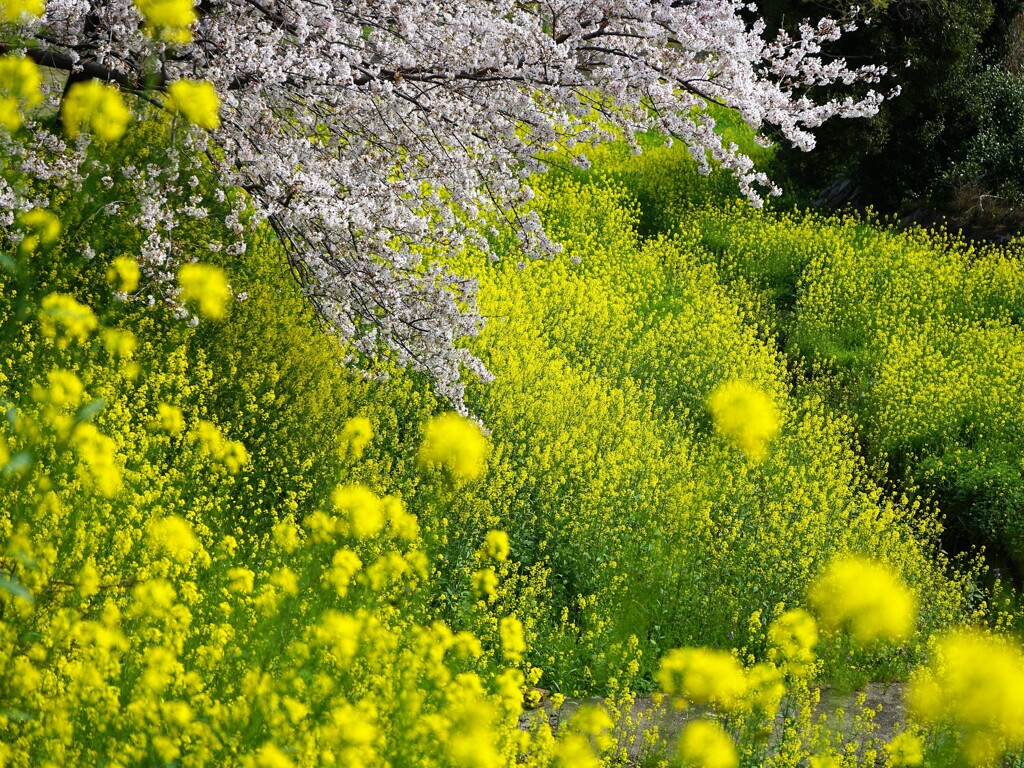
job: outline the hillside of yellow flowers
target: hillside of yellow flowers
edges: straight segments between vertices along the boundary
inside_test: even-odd
[[[949,556],[944,524],[1024,560],[1020,511],[1023,267],[1015,249],[976,249],[941,234],[900,234],[871,221],[753,210],[737,203],[724,175],[701,180],[685,153],[652,150],[636,159],[612,146],[588,172],[554,172],[539,180],[532,207],[562,252],[548,260],[526,260],[513,233],[496,225],[489,255],[467,246],[450,266],[476,280],[486,327],[466,343],[495,377],[468,385],[466,419],[407,368],[366,360],[326,331],[288,268],[284,249],[268,226],[245,227],[245,249],[210,250],[237,212],[249,216],[243,192],[220,199],[197,177],[193,192],[220,215],[192,219],[173,236],[182,254],[205,253],[173,274],[180,303],[149,301],[137,259],[147,235],[118,211],[137,192],[130,174],[91,180],[85,190],[25,177],[5,160],[3,178],[52,202],[23,212],[6,228],[0,275],[0,766],[596,766],[1020,766],[1024,752],[1024,659],[1011,587],[993,577],[980,549]],[[901,686],[907,711],[893,733],[882,733],[862,707],[848,727],[820,717],[823,687],[858,690],[871,681]],[[102,127],[78,119],[77,130],[109,133],[99,149],[123,168],[140,168],[171,143],[168,116],[125,126],[112,106]],[[683,720],[673,733],[636,714],[640,702]]]

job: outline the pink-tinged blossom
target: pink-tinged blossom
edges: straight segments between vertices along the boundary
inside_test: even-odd
[[[247,189],[256,222],[268,221],[282,237],[313,301],[341,334],[367,355],[389,350],[399,361],[430,373],[440,392],[461,407],[463,370],[487,377],[483,364],[455,342],[480,329],[473,282],[455,275],[441,261],[423,261],[424,244],[441,255],[469,245],[487,248],[486,233],[497,215],[514,224],[531,256],[556,253],[535,216],[520,214],[530,174],[544,170],[541,153],[622,137],[637,146],[636,135],[655,128],[685,144],[705,171],[713,160],[732,172],[753,204],[778,190],[735,146],[723,146],[710,118],[694,119],[695,110],[713,101],[736,109],[756,131],[769,125],[801,149],[813,147],[812,129],[833,116],[871,115],[883,97],[874,91],[859,99],[813,100],[808,94],[833,82],[877,81],[881,67],[848,68],[844,62],[821,58],[821,47],[849,29],[828,19],[790,35],[765,36],[764,24],[744,22],[740,0],[402,0],[208,0],[198,3],[189,43],[154,38],[132,0],[49,0],[43,19],[26,22],[25,35],[35,38],[30,54],[42,63],[102,77],[130,92],[142,83],[152,47],[164,48],[158,88],[179,80],[211,81],[221,98],[220,127],[209,133],[181,124],[176,149],[163,168],[123,169],[149,201],[137,212],[137,223],[151,232],[139,259],[152,292],[144,300],[171,303],[176,265],[191,256],[174,237],[180,220],[205,216],[196,202],[172,212],[162,202],[187,197],[206,141],[216,141],[219,185]],[[31,145],[12,149],[27,171],[42,177],[82,178],[85,136],[70,142],[40,133]],[[240,242],[243,211],[236,207],[224,221]],[[23,204],[2,190],[3,213]],[[238,253],[239,242],[223,246]]]

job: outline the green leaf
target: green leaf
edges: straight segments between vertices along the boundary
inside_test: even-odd
[[[88,421],[104,409],[106,405],[105,399],[98,398],[83,406],[78,412],[76,419],[76,424]]]
[[[13,595],[30,603],[34,603],[34,599],[30,591],[22,584],[10,577],[4,575],[0,575],[0,590],[4,590]]]

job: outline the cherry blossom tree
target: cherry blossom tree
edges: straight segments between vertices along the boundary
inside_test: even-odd
[[[821,45],[843,34],[843,24],[830,20],[772,37],[739,0],[202,0],[194,6],[187,0],[49,0],[39,18],[25,17],[5,49],[67,73],[69,82],[94,79],[116,85],[129,102],[160,104],[167,88],[179,81],[212,82],[221,100],[220,120],[181,128],[176,149],[215,175],[223,189],[243,189],[258,218],[271,224],[287,248],[293,268],[322,314],[364,354],[387,352],[433,376],[439,392],[460,404],[464,371],[488,376],[481,363],[455,342],[479,330],[473,283],[450,272],[442,255],[470,245],[487,250],[487,236],[496,224],[512,223],[530,254],[554,253],[537,218],[522,211],[531,197],[529,178],[545,169],[544,153],[566,148],[585,166],[585,146],[618,137],[636,146],[636,135],[654,129],[686,145],[704,170],[715,162],[732,171],[754,205],[777,188],[734,146],[724,146],[704,108],[710,103],[733,107],[757,132],[770,127],[801,149],[813,147],[811,130],[832,116],[864,116],[876,112],[881,94],[830,101],[819,89],[834,83],[877,82],[881,68],[852,68],[821,56]],[[147,170],[138,222],[151,233],[140,259],[155,297],[174,301],[174,230],[183,217],[205,215],[202,203],[172,211],[162,204],[169,186],[189,183],[179,170]],[[47,133],[40,127],[33,142],[6,150],[38,175],[82,175],[89,136]],[[27,204],[14,189],[0,189],[0,204],[9,212]],[[241,211],[235,207],[228,225],[240,231]]]

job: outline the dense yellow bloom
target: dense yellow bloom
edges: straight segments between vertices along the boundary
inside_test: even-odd
[[[234,592],[242,594],[251,594],[254,588],[254,583],[255,573],[250,569],[243,566],[228,569],[227,575],[229,582],[229,589]]]
[[[133,356],[138,347],[138,341],[135,335],[130,331],[112,328],[105,328],[102,333],[104,347],[112,357],[120,359],[128,359]]]
[[[895,768],[918,766],[923,763],[923,741],[921,736],[907,731],[903,731],[895,736],[885,747],[889,757],[889,765]]]
[[[341,443],[344,451],[349,455],[357,459],[361,457],[366,447],[373,438],[373,431],[371,421],[362,415],[347,420],[341,432]]]
[[[31,60],[24,56],[0,56],[0,124],[11,132],[20,127],[22,120],[22,111],[26,108],[42,103],[41,78],[38,66]],[[7,15],[8,5],[0,5],[0,15]]]
[[[717,429],[722,435],[736,443],[746,456],[753,461],[760,461],[767,455],[769,442],[780,430],[780,419],[777,408],[765,392],[742,380],[732,380],[716,388],[709,398],[709,405]]]
[[[159,403],[157,407],[157,426],[164,431],[173,436],[179,435],[185,429],[185,422],[184,415],[181,409],[174,405],[166,403]]]
[[[817,625],[813,617],[804,609],[792,609],[783,614],[770,625],[768,632],[768,639],[771,646],[770,653],[771,660],[784,664],[791,674],[799,676],[809,671],[815,660],[814,649],[818,641]]]
[[[9,23],[20,21],[24,15],[35,17],[41,16],[45,9],[44,0],[0,0],[0,20]]]
[[[190,561],[199,547],[199,543],[189,523],[178,515],[171,515],[149,523],[149,540],[150,546],[154,551],[167,555],[178,562],[185,563]]]
[[[73,138],[86,131],[90,132],[103,142],[112,142],[118,140],[124,133],[131,118],[131,112],[126,106],[119,90],[96,79],[73,84],[64,99],[62,105],[62,118],[65,130]]]
[[[509,555],[510,547],[508,534],[504,531],[498,530],[492,530],[487,533],[483,547],[483,553],[487,559],[497,562],[505,562]]]
[[[160,37],[170,42],[181,43],[188,43],[191,39],[191,32],[189,28],[197,19],[197,15],[191,0],[134,0],[136,6],[152,30]]]
[[[178,272],[178,281],[183,302],[196,306],[201,315],[210,319],[222,319],[226,316],[228,302],[231,297],[231,293],[224,270],[215,265],[199,263],[188,263],[181,266]]]
[[[728,652],[704,648],[682,648],[670,651],[662,658],[656,678],[662,691],[675,697],[681,706],[692,703],[718,706],[726,710],[735,710],[744,707],[747,690],[747,681],[744,669],[738,660]]]
[[[385,523],[382,500],[364,485],[344,485],[336,488],[331,496],[334,509],[339,515],[338,530],[340,534],[362,539],[373,536],[380,532]]]
[[[39,319],[44,334],[57,340],[59,345],[66,346],[69,340],[84,342],[92,331],[98,328],[98,320],[90,307],[82,304],[68,294],[52,293],[42,299]]]
[[[520,662],[527,648],[524,635],[523,624],[516,618],[511,616],[500,619],[500,632],[503,657],[512,664]]]
[[[207,130],[213,130],[219,127],[220,123],[219,111],[220,101],[214,85],[207,81],[178,80],[168,87],[165,108],[173,114],[179,114],[192,124]]]
[[[782,674],[779,669],[770,663],[760,663],[751,667],[747,672],[747,682],[746,703],[751,709],[771,718],[774,717],[786,692]]]
[[[293,768],[294,764],[281,749],[274,744],[268,742],[261,747],[256,756],[256,766],[259,768]]]
[[[577,733],[570,733],[557,742],[554,748],[555,765],[561,768],[601,768],[603,762],[594,752],[589,739],[584,735]]]
[[[971,765],[986,766],[997,763],[1004,752],[1024,749],[1024,651],[1010,640],[974,631],[957,631],[938,638],[934,655],[928,666],[917,673],[907,692],[908,709],[914,718],[925,725],[951,729],[957,734],[964,756]]]
[[[33,397],[39,402],[47,402],[59,407],[64,406],[76,406],[80,403],[84,390],[82,382],[73,372],[61,369],[55,369],[48,372],[47,377],[47,388],[40,387],[34,388]]]
[[[356,553],[347,548],[341,548],[333,554],[331,565],[325,576],[325,580],[332,585],[340,596],[345,596],[355,575],[362,567],[362,562]]]
[[[121,473],[116,461],[114,442],[109,437],[102,435],[94,425],[89,422],[78,424],[71,438],[79,457],[82,473],[101,494],[109,497],[115,495],[121,486]]]
[[[433,417],[427,424],[418,455],[421,465],[430,468],[443,468],[456,480],[476,480],[484,474],[489,450],[489,445],[479,426],[470,420],[455,413],[451,412]]]
[[[856,557],[846,557],[833,562],[809,588],[808,599],[820,618],[822,625],[829,630],[844,628],[860,643],[868,644],[880,640],[897,642],[907,639],[913,632],[916,619],[916,599],[913,592],[887,567],[879,563]]]
[[[495,594],[499,583],[497,575],[492,568],[485,568],[474,572],[471,577],[471,585],[474,595],[478,599],[485,599]]]
[[[26,233],[21,243],[21,249],[28,253],[33,253],[42,245],[51,245],[57,241],[60,235],[61,227],[59,219],[51,212],[42,208],[34,208],[19,215],[18,222]]]
[[[717,723],[705,720],[698,720],[688,724],[683,730],[679,740],[678,752],[683,764],[689,768],[738,768],[738,756],[732,739]]]
[[[106,275],[108,283],[112,285],[116,291],[127,294],[135,291],[139,284],[141,273],[138,263],[135,259],[125,256],[121,256],[114,259],[109,267]]]

